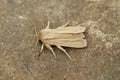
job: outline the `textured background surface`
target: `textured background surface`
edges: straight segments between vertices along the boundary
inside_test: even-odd
[[[0,0],[0,80],[120,80],[120,0]],[[50,27],[55,28],[66,23],[70,19],[70,25],[75,25],[80,24],[88,28],[85,34],[88,41],[88,47],[83,49],[65,48],[70,55],[74,60],[70,61],[63,52],[59,50],[55,47],[53,47],[57,54],[57,58],[55,59],[51,52],[45,47],[43,54],[39,58],[35,56],[38,55],[41,44],[36,48],[35,46],[36,40],[34,28],[36,27],[38,31],[45,28],[49,19],[50,23]]]

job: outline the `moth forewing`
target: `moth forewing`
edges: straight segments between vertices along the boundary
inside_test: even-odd
[[[69,23],[67,23],[63,26],[61,26],[55,29],[49,29],[49,23],[48,25],[45,29],[41,30],[38,34],[38,39],[42,41],[42,42],[48,49],[52,51],[53,54],[56,58],[56,55],[54,51],[51,46],[52,45],[54,45],[65,53],[69,58],[70,59],[72,59],[69,55],[61,46],[69,47],[78,48],[82,48],[87,46],[87,42],[83,33],[84,31],[85,33],[86,27],[81,27],[80,25],[76,26],[71,27],[73,26],[64,27]],[[43,46],[40,48],[42,48],[41,51],[43,50]]]
[[[81,33],[85,31],[87,29],[84,27],[71,27],[67,26],[69,27],[65,27],[53,29],[45,29],[40,32],[53,33]]]

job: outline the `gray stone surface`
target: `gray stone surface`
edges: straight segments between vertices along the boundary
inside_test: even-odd
[[[0,0],[0,80],[120,80],[120,0]],[[45,28],[49,19],[50,22],[50,27],[55,28],[66,23],[70,19],[70,25],[75,25],[80,24],[88,28],[85,34],[88,42],[88,47],[83,49],[65,48],[70,55],[74,60],[70,61],[63,52],[59,50],[55,47],[53,47],[57,55],[56,59],[46,47],[40,57],[36,57],[39,53],[39,51],[41,44],[35,48],[36,38],[35,31],[35,27],[37,28],[37,32],[40,30]]]

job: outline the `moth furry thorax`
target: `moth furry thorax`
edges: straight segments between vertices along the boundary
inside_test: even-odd
[[[52,47],[50,46],[53,45],[54,45],[65,53],[69,58],[69,59],[73,60],[72,59],[66,51],[66,50],[63,49],[62,46],[69,47],[78,48],[82,48],[87,46],[87,42],[83,33],[84,31],[85,33],[86,27],[82,27],[79,25],[75,26],[71,26],[65,27],[70,23],[68,22],[64,25],[54,29],[50,29],[49,26],[49,21],[48,24],[46,28],[40,31],[39,30],[38,36],[38,40],[39,40],[43,43],[41,47],[41,52],[43,51],[44,45],[51,51],[52,51],[53,54],[56,58],[56,55]]]

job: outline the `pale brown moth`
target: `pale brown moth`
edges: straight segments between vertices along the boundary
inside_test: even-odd
[[[66,50],[63,50],[65,49],[61,47],[63,46],[66,47],[81,48],[85,47],[87,46],[87,42],[83,33],[84,31],[85,33],[86,27],[82,27],[79,25],[75,26],[71,26],[65,27],[70,23],[68,22],[64,25],[54,29],[50,29],[49,26],[49,20],[47,26],[45,29],[44,29],[40,31],[39,30],[38,36],[38,40],[39,40],[44,44],[42,44],[40,52],[42,52],[44,47],[44,45],[52,52],[55,57],[56,57],[56,55],[52,47],[51,46],[51,45],[55,45],[58,49],[62,50],[68,57],[71,61],[72,59],[68,53],[67,54]]]

